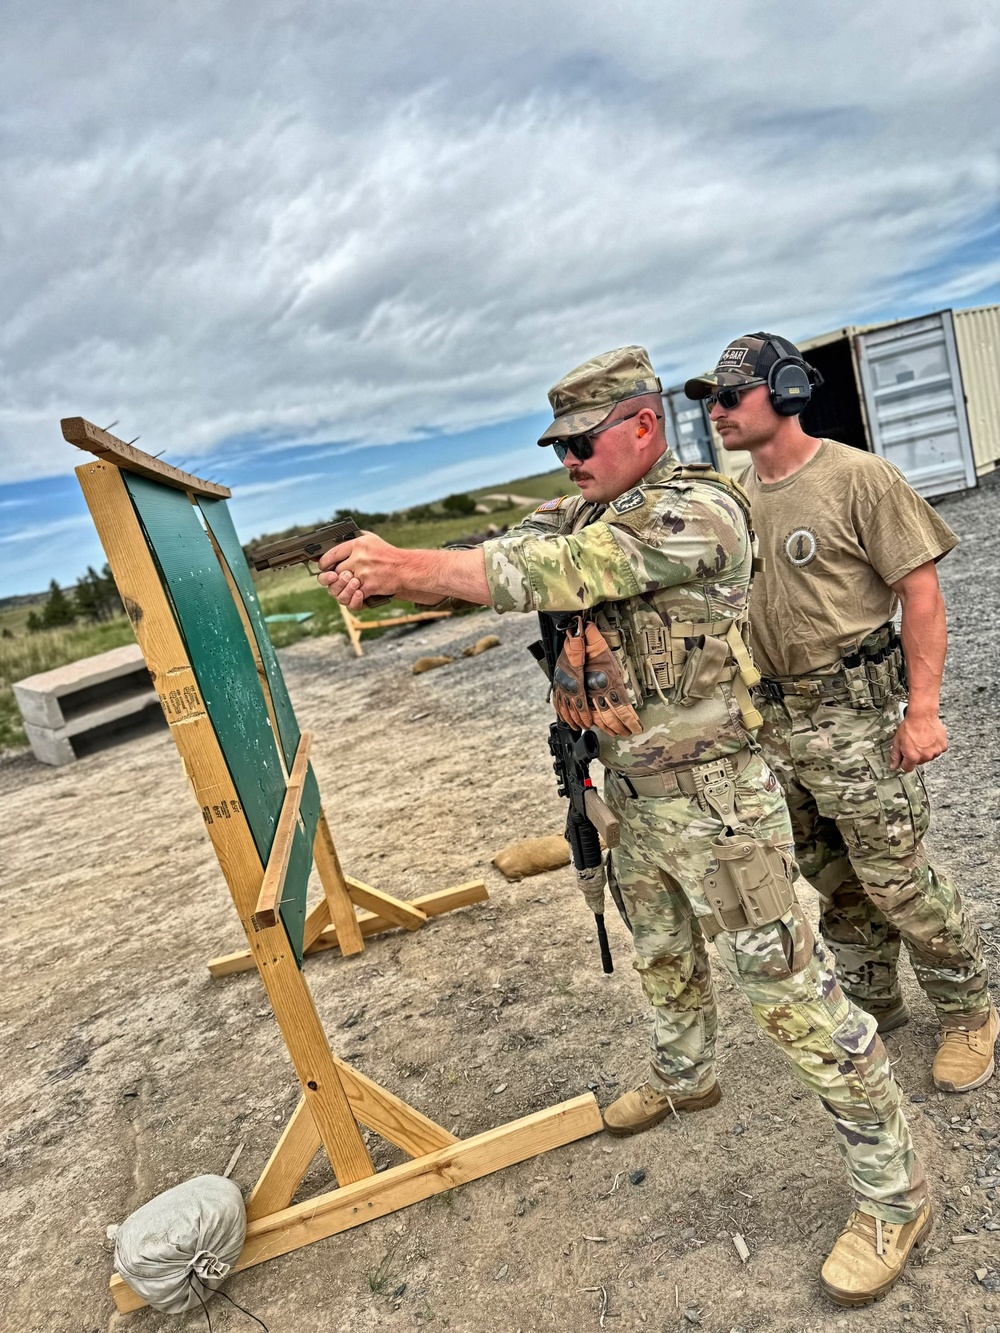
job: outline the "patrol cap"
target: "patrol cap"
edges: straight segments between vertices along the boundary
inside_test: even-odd
[[[661,382],[654,372],[646,349],[637,345],[629,345],[596,356],[576,367],[553,386],[548,395],[555,419],[538,440],[540,446],[585,433],[603,422],[619,402],[629,398],[662,392]]]
[[[683,389],[689,399],[702,399],[714,393],[720,388],[736,387],[755,381],[766,381],[771,368],[779,359],[792,358],[802,362],[802,355],[794,345],[779,336],[759,331],[736,339],[724,349],[714,370],[688,380]]]

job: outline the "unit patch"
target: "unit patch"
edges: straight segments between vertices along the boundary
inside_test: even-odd
[[[816,557],[818,546],[817,536],[809,528],[797,528],[786,537],[783,546],[785,556],[792,565],[798,567],[804,567],[811,563]]]
[[[624,514],[639,508],[645,503],[645,496],[641,489],[635,488],[612,502],[611,507],[616,514]]]
[[[558,510],[567,497],[565,496],[560,496],[545,501],[538,506],[535,512],[550,512]]]

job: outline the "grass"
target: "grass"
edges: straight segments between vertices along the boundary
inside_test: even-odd
[[[0,634],[6,628],[12,637],[0,637],[0,749],[24,747],[27,743],[11,684],[26,677],[135,641],[128,619],[122,616],[103,624],[47,630],[31,634],[21,628],[19,632],[11,626],[17,623],[20,607],[0,614]]]
[[[27,619],[32,610],[39,611],[46,598],[40,597],[36,605],[19,604],[0,610],[0,750],[25,747],[27,741],[11,686],[13,682],[133,641],[131,626],[124,615],[106,623],[28,633]],[[285,622],[268,626],[273,643],[280,649],[303,639],[345,632],[337,605],[304,566],[254,574],[263,615],[311,612],[311,619],[303,623]],[[499,510],[491,515],[443,516],[427,521],[390,520],[374,529],[386,540],[402,548],[435,548],[483,529],[488,523],[514,525],[532,511],[533,505]],[[497,485],[482,487],[471,495],[508,493],[545,499],[574,491],[563,468]],[[361,613],[362,620],[383,619],[420,609],[396,599],[391,604]]]

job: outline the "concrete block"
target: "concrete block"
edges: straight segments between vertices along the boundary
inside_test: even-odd
[[[52,765],[62,765],[76,758],[72,738],[94,737],[121,728],[131,718],[138,718],[160,702],[139,647],[134,643],[15,682],[12,687],[24,720],[26,734],[37,759]]]

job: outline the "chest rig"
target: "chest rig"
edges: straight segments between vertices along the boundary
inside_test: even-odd
[[[679,621],[667,609],[665,594],[655,591],[622,601],[606,602],[595,608],[594,618],[620,666],[631,704],[637,709],[654,694],[668,705],[690,706],[702,699],[711,698],[722,683],[728,684],[746,730],[755,731],[763,721],[749,694],[761,679],[750,655],[747,602],[736,616],[709,621]],[[737,481],[704,465],[681,467],[675,475],[680,480],[702,482],[725,490],[739,505],[746,518],[750,534],[754,570],[759,569],[750,516],[750,500]],[[575,532],[606,516],[605,508],[590,505],[582,507],[571,528]]]

